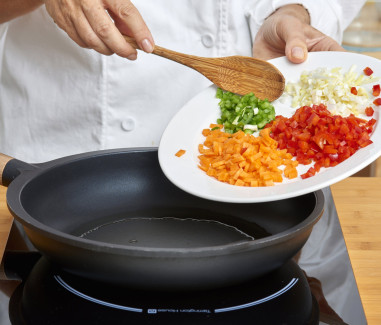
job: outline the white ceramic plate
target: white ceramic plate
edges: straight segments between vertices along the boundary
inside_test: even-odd
[[[198,145],[204,142],[204,138],[201,133],[204,128],[208,128],[211,123],[215,123],[220,114],[220,110],[218,104],[219,100],[215,98],[216,86],[211,86],[188,102],[173,118],[168,125],[162,136],[158,153],[160,165],[167,178],[177,186],[187,192],[200,197],[216,201],[242,203],[250,203],[272,201],[298,196],[318,190],[333,184],[357,172],[371,163],[381,155],[381,127],[378,121],[374,127],[374,131],[371,136],[373,144],[361,149],[345,161],[334,167],[323,169],[313,177],[305,179],[299,178],[291,180],[284,178],[283,182],[270,187],[240,187],[217,181],[198,168]],[[311,70],[321,67],[343,67],[345,71],[356,64],[358,74],[367,66],[371,67],[375,76],[381,77],[381,61],[367,56],[346,52],[311,52],[306,62],[297,65],[291,63],[285,58],[278,58],[270,61],[284,74],[286,81],[297,81],[304,70]],[[290,117],[295,110],[278,100],[273,102],[277,115]],[[298,165],[298,175],[305,173],[310,166]],[[181,158],[174,156],[179,149],[183,149],[187,152]],[[379,119],[379,109],[375,108],[374,119]]]

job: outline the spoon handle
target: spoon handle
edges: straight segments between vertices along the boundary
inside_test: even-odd
[[[238,94],[243,95],[253,92],[259,98],[263,100],[266,99],[273,101],[281,96],[283,92],[285,84],[285,79],[281,72],[274,66],[270,63],[259,59],[237,55],[217,58],[211,57],[202,57],[180,53],[155,45],[152,53],[170,60],[174,61],[197,71],[212,82],[218,87],[227,91]],[[127,36],[124,36],[127,42],[132,45],[135,49],[140,49],[135,40]]]
[[[154,54],[179,63],[194,69],[204,75],[206,74],[204,70],[207,69],[213,69],[216,63],[212,63],[210,58],[200,57],[181,53],[171,50],[155,45],[152,53]],[[134,39],[125,35],[123,35],[127,42],[135,48],[140,50],[140,48]],[[214,62],[219,59],[213,58]]]

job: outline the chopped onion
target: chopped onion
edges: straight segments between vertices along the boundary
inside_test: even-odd
[[[372,106],[372,100],[363,85],[380,80],[372,76],[359,75],[356,71],[356,67],[354,64],[347,72],[343,72],[342,68],[338,67],[330,69],[326,68],[320,68],[310,71],[303,71],[298,82],[288,82],[285,88],[285,96],[292,96],[292,107],[297,108],[303,106],[307,106],[325,104],[331,113],[344,116],[364,114],[366,107]],[[357,87],[357,95],[351,94],[351,87]]]
[[[248,129],[254,131],[258,131],[258,127],[259,126],[255,125],[246,124],[246,126],[245,124],[243,128],[244,130]]]

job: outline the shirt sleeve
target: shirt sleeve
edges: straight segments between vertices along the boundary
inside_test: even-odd
[[[257,0],[256,5],[252,7],[253,9],[249,10],[247,15],[252,35],[256,34],[266,18],[279,8],[289,4],[299,4],[303,6],[308,10],[310,17],[311,25],[323,33],[333,38],[340,44],[342,40],[343,32],[357,15],[367,0],[319,0],[321,1],[311,0],[292,1],[290,0]]]

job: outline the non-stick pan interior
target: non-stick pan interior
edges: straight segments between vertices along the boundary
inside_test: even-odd
[[[37,176],[30,180],[21,192],[21,203],[26,212],[39,222],[53,229],[69,234],[106,243],[145,247],[180,248],[193,248],[228,244],[232,242],[249,241],[280,233],[300,224],[310,215],[316,204],[316,195],[312,193],[294,198],[272,202],[249,204],[222,203],[206,200],[189,194],[181,190],[168,181],[160,169],[156,150],[108,152],[85,156],[53,165],[48,168],[42,167]]]

